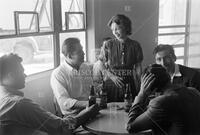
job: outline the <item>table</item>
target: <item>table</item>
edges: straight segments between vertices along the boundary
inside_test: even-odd
[[[128,121],[128,113],[125,112],[123,108],[123,102],[116,102],[112,103],[108,103],[108,108],[106,109],[101,110],[99,115],[94,119],[89,121],[89,122],[84,125],[83,126],[84,129],[90,132],[94,133],[98,135],[131,135],[127,132],[126,128],[126,125]],[[136,134],[139,135],[145,134],[143,133]]]

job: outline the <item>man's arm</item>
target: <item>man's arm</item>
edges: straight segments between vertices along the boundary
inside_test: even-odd
[[[150,75],[145,74],[141,79],[141,83],[140,90],[134,101],[134,102],[129,112],[129,120],[127,125],[127,129],[129,133],[136,132],[144,130],[142,129],[143,127],[145,131],[147,126],[148,127],[150,123],[146,116],[145,117],[146,108],[148,103],[146,102],[149,94],[151,93],[151,86],[153,83],[155,79],[153,75],[154,74],[148,74]],[[146,123],[148,125],[141,127],[139,126],[141,126],[140,123],[141,121]]]
[[[166,133],[165,129],[162,128],[162,125],[165,124],[167,125],[168,124],[167,120],[168,122],[167,114],[165,110],[161,105],[162,99],[156,99],[150,102],[148,107],[147,110],[144,111],[142,106],[139,104],[134,105],[130,113],[129,114],[129,120],[127,125],[127,129],[129,133],[135,133],[151,129],[157,129],[166,134],[165,131]]]
[[[16,105],[16,115],[20,122],[24,124],[26,126],[32,129],[36,130],[40,130],[48,133],[49,134],[53,134],[51,135],[58,134],[62,135],[65,134],[71,134],[73,129],[72,127],[75,127],[76,123],[76,119],[72,118],[62,119],[47,111],[46,111],[38,105],[32,102],[31,100],[27,99],[21,99]]]
[[[79,113],[79,114],[75,116],[76,122],[77,120],[76,124],[76,128],[80,126],[81,125],[85,124],[87,120],[88,121],[90,119],[94,118],[99,112],[100,109],[98,105],[97,104],[90,106],[90,107],[85,109]]]
[[[88,101],[78,101],[78,99],[74,105],[73,105],[71,109],[78,109],[82,110],[86,108],[88,105]]]

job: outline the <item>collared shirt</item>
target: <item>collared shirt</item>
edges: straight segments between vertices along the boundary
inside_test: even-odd
[[[82,64],[79,70],[80,71],[78,71],[70,66],[68,63],[65,62],[57,68],[52,72],[51,79],[51,86],[55,97],[60,107],[61,111],[64,115],[74,114],[80,111],[78,110],[73,110],[71,109],[77,101],[77,100],[82,101],[87,101],[90,93],[90,86],[92,83],[92,78],[91,71],[92,71],[89,66],[84,63],[85,64]]]
[[[182,76],[180,72],[178,64],[175,64],[175,71],[173,75],[171,77],[171,82],[173,82],[175,76],[176,77],[181,77]]]
[[[48,112],[43,109],[38,105],[34,103],[30,100],[18,95],[12,93],[3,88],[0,88],[0,121],[1,127],[4,125],[8,126],[11,125],[16,128],[12,129],[14,133],[15,132],[19,134],[22,132],[22,134],[34,134],[35,135],[37,130],[38,130],[53,134],[59,134],[63,133],[67,134],[71,134],[71,129],[73,129],[75,125],[76,121],[73,117],[62,119],[49,112]],[[29,129],[25,131],[29,133],[23,133],[26,132],[21,129]]]

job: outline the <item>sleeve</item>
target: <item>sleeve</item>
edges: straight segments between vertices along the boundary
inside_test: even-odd
[[[200,77],[200,72],[196,71],[192,79],[192,83],[191,81],[192,85],[192,87],[196,88],[199,92],[200,90],[200,81],[199,83]]]
[[[135,55],[136,53],[136,63],[141,63],[143,60],[143,52],[140,44],[137,42],[136,46],[137,45],[135,52],[136,50]]]
[[[55,97],[60,107],[62,112],[68,110],[72,108],[77,101],[76,99],[71,98],[68,92],[69,87],[67,87],[67,85],[69,86],[68,82],[66,82],[66,81],[62,75],[63,74],[59,73],[53,72],[51,76],[51,86]]]
[[[23,98],[25,99],[20,100],[17,105],[17,108],[16,113],[19,115],[17,115],[22,122],[31,128],[35,129],[36,130],[40,130],[46,132],[50,134],[71,134],[71,133],[74,128],[76,124],[76,119],[72,118],[70,118],[62,119],[49,112],[48,112],[43,109],[38,105],[32,102],[31,100],[27,99]]]
[[[132,115],[129,117],[129,121],[127,125],[127,128],[128,132],[133,133],[134,133],[142,131],[156,128],[161,129],[162,129],[161,126],[162,123],[166,123],[163,121],[167,121],[167,114],[165,110],[162,106],[162,99],[157,99],[150,102],[148,107],[147,110],[144,110],[142,106],[140,104],[136,104],[132,110],[131,110]]]

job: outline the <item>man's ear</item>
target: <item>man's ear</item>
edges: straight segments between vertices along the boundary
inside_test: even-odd
[[[12,80],[13,76],[13,73],[10,72],[5,75],[4,76],[1,81],[1,84],[5,85],[9,85]]]

